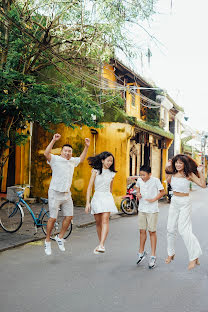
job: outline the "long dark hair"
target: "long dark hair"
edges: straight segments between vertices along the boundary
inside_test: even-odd
[[[178,154],[172,158],[172,168],[168,168],[165,170],[166,174],[175,174],[179,171],[176,170],[175,164],[178,159],[184,163],[184,173],[186,177],[189,177],[190,174],[193,173],[197,176],[199,177],[197,169],[198,165],[197,164],[190,156],[182,154]]]
[[[111,152],[105,151],[97,155],[90,157],[87,159],[90,166],[95,169],[99,170],[100,175],[102,172],[102,166],[103,168],[102,160],[105,160],[107,157],[112,156],[113,160],[113,162],[111,166],[110,165],[109,170],[113,172],[118,172],[115,169],[115,161],[114,157]]]

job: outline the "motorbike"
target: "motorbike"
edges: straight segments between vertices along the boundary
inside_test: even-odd
[[[136,196],[136,190],[133,188],[136,183],[135,181],[127,186],[127,190],[126,195],[122,197],[124,199],[122,199],[120,207],[123,212],[128,215],[131,215],[135,213],[138,213],[138,209],[139,201]]]
[[[167,202],[170,203],[171,201],[172,195],[173,197],[173,192],[170,184],[168,182],[167,195]]]

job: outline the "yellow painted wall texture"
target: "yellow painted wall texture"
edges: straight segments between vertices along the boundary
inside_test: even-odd
[[[3,174],[3,179],[1,185],[1,190],[2,192],[6,192],[7,177],[8,171],[8,161],[7,161],[4,166],[3,169],[3,171],[2,176]],[[8,148],[5,152],[5,157],[7,157],[9,153],[9,149]]]
[[[20,185],[29,184],[29,147],[30,149],[29,141],[29,137],[26,143],[26,144],[19,146],[16,147],[15,152],[15,185]],[[2,192],[6,192],[7,175],[11,173],[8,172],[8,160],[4,167],[3,172],[3,179],[1,188]],[[28,127],[27,129],[17,131],[20,133],[26,134],[29,129]],[[9,150],[5,151],[8,155]]]
[[[29,156],[30,152],[29,151],[30,147],[29,136],[26,143],[26,144],[19,146],[16,147],[15,156],[15,184],[20,185],[29,184]],[[22,131],[21,132],[25,134],[28,133],[29,129],[29,125],[28,124],[28,128]]]
[[[151,166],[152,172],[152,176],[160,179],[161,162],[161,149],[157,149],[159,148],[156,146],[152,146],[152,157],[151,161],[152,159]]]
[[[110,87],[114,88],[115,86],[114,82],[118,81],[117,80],[115,75],[114,68],[112,65],[106,64],[103,66],[102,75],[103,78],[108,80],[109,87]]]
[[[166,142],[167,148],[162,150],[162,181],[161,181],[166,191],[167,191],[167,184],[165,174],[165,168],[166,164],[168,161],[168,150],[172,142],[172,140],[170,139],[166,139]]]
[[[78,128],[74,129],[60,125],[54,128],[55,131],[61,134],[61,139],[54,146],[52,153],[56,154],[60,154],[62,144],[68,143],[73,146],[73,156],[79,156],[84,148],[84,138],[88,136],[91,140],[91,144],[87,156],[91,156],[100,153],[105,150],[111,152],[115,158],[115,165],[117,172],[114,180],[113,193],[116,204],[120,205],[121,196],[125,194],[126,190],[126,183],[129,171],[129,156],[130,140],[129,140],[133,133],[133,127],[127,124],[117,123],[103,123],[103,129],[97,129],[98,134],[93,135],[88,127],[84,126],[82,129]],[[46,147],[52,138],[52,133],[45,132],[42,128],[35,126],[33,132],[32,155],[32,196],[43,196],[47,197],[47,193],[51,178],[51,171],[50,167],[47,163],[43,154]],[[73,198],[75,205],[81,205],[85,204],[85,200],[88,184],[91,174],[91,168],[86,159],[84,163],[75,168],[72,186],[71,189]],[[93,143],[95,137],[95,146]]]
[[[140,119],[140,91],[139,89],[135,91],[137,94],[138,95],[133,95],[129,92],[127,90],[126,95],[126,113],[130,116],[136,117],[136,118]],[[116,76],[115,75],[114,68],[112,65],[106,64],[103,67],[102,74],[103,78],[107,80],[108,82],[109,87],[115,88],[115,84],[113,83],[117,82]],[[135,83],[128,83],[127,86],[135,86],[140,87]],[[133,99],[135,102],[135,105],[131,105],[133,104]]]
[[[133,95],[129,92],[127,90],[126,95],[126,113],[130,116],[136,117],[136,118],[140,119],[140,90],[138,89],[137,91],[136,89],[137,95]],[[136,86],[136,84],[130,83],[129,82],[128,86]],[[131,105],[133,104],[134,97],[135,99],[135,105]]]

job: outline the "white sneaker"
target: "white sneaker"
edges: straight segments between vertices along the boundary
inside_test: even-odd
[[[65,251],[64,243],[64,239],[62,239],[64,238],[60,239],[57,234],[55,237],[55,239],[56,241],[60,250],[63,251]]]
[[[51,242],[49,242],[45,241],[45,254],[49,256],[49,254],[50,256],[52,252],[51,251]]]
[[[138,253],[138,257],[137,264],[141,263],[145,258],[147,254],[147,252],[145,251],[142,253]]]
[[[155,256],[151,256],[149,260],[149,269],[153,269],[155,267],[156,263],[156,257]]]

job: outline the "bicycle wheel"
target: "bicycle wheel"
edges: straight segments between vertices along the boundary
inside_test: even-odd
[[[136,211],[136,206],[134,202],[128,198],[124,198],[121,203],[121,207],[120,205],[122,211],[126,214],[131,215],[135,213]]]
[[[59,213],[56,221],[54,225],[54,227],[51,234],[51,239],[54,240],[55,240],[55,235],[59,234],[62,226],[62,224],[64,217],[61,210]],[[47,224],[49,217],[50,219],[49,211],[45,212],[41,220],[42,224],[42,229],[45,235],[46,235],[47,231]],[[64,239],[68,238],[72,231],[72,223],[70,223],[70,224],[66,232],[65,231]]]
[[[0,224],[1,226],[4,230],[5,231],[9,233],[13,233],[17,231],[18,231],[22,224],[24,215],[22,209],[16,204],[12,202],[8,201],[5,201],[0,207]]]

